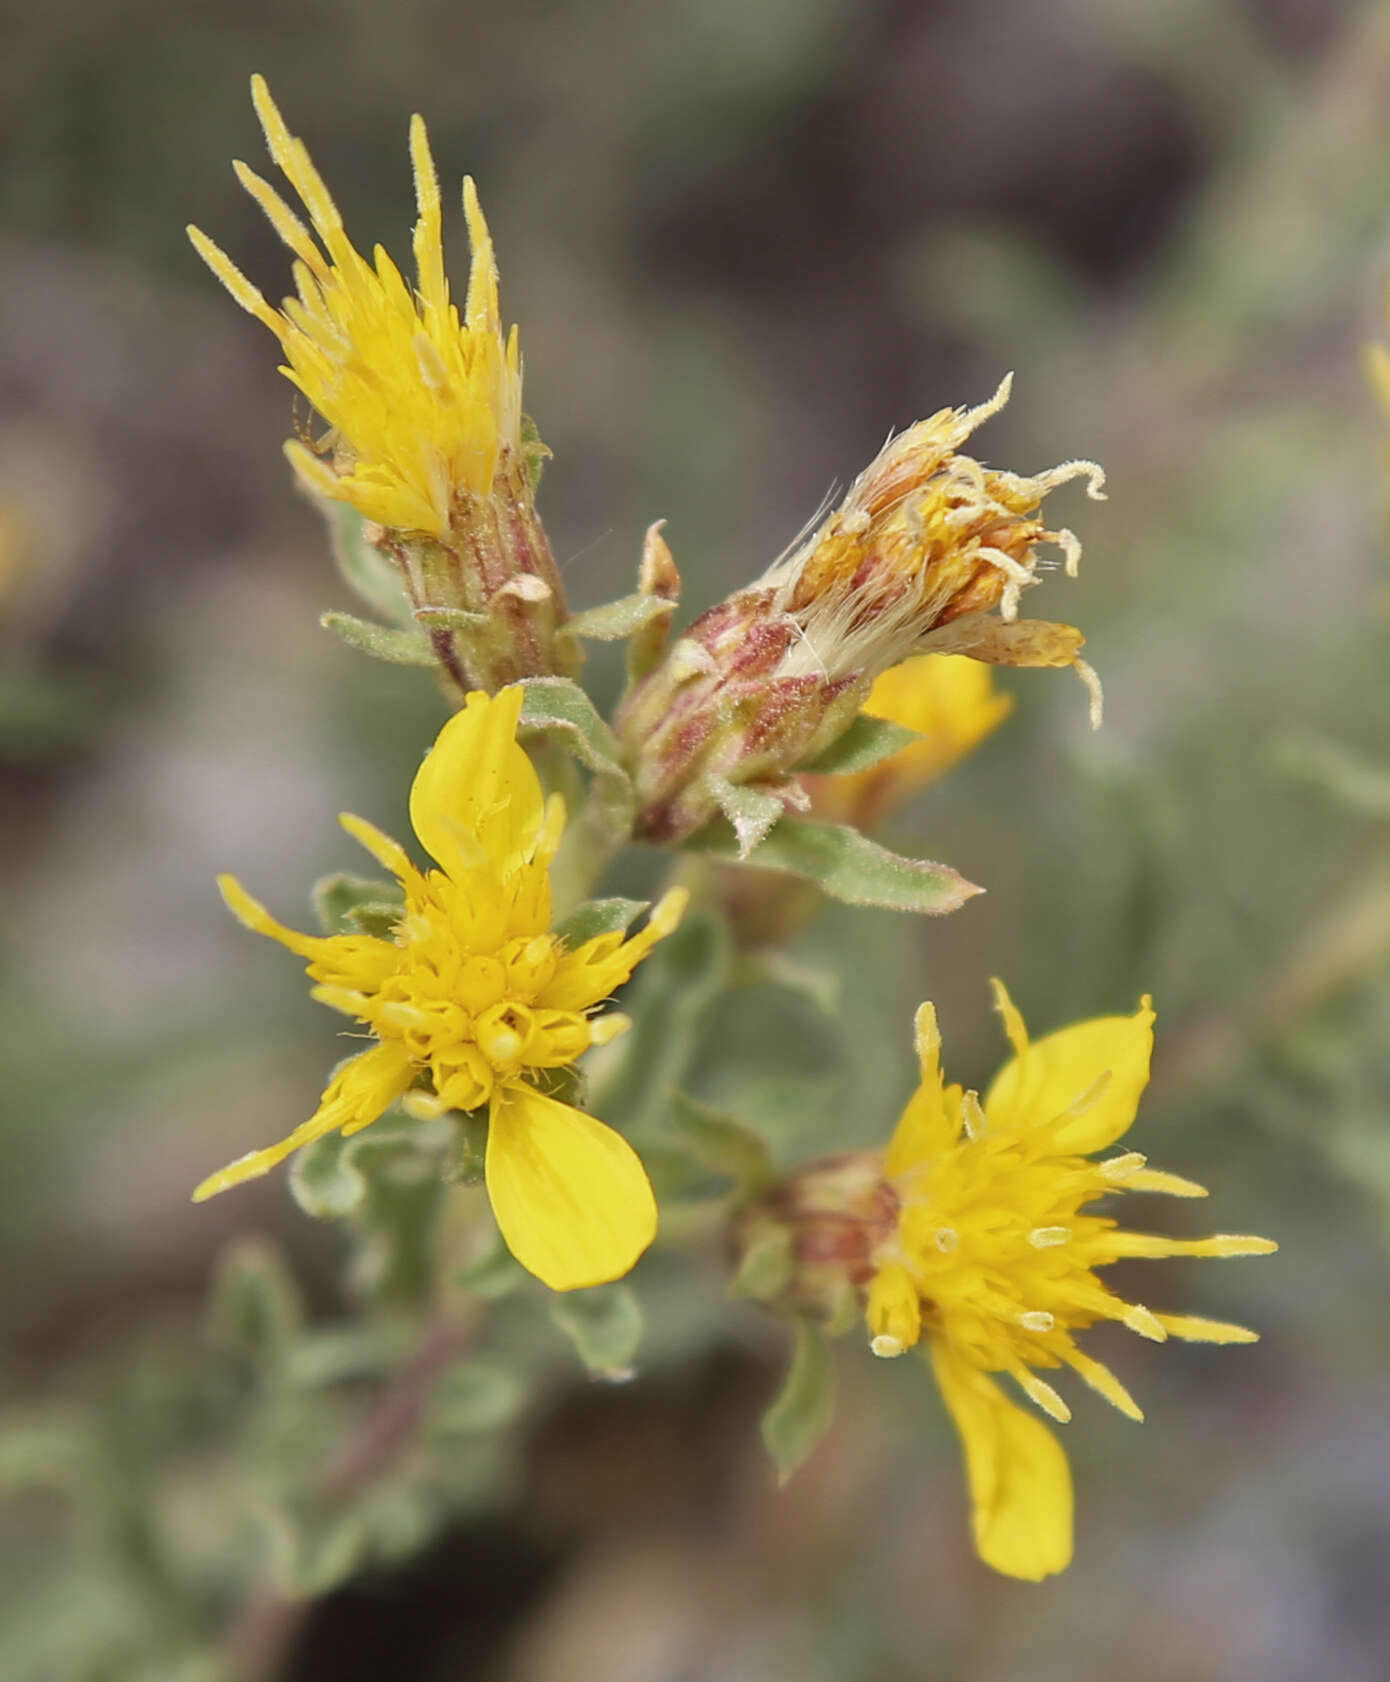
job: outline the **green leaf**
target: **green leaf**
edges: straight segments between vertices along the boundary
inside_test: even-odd
[[[242,1351],[261,1361],[277,1361],[285,1354],[303,1322],[303,1307],[298,1287],[274,1244],[264,1238],[248,1237],[233,1242],[222,1255],[213,1284],[208,1314],[209,1333],[219,1342]]]
[[[349,1324],[322,1328],[301,1336],[289,1351],[286,1369],[287,1379],[296,1389],[310,1390],[325,1388],[349,1381],[383,1375],[399,1363],[404,1353],[399,1330],[376,1325]]]
[[[769,1147],[762,1136],[735,1118],[677,1091],[671,1095],[671,1117],[676,1130],[698,1160],[708,1167],[731,1178],[742,1193],[753,1195],[771,1180],[773,1169]]]
[[[453,1282],[483,1301],[495,1301],[512,1293],[527,1283],[530,1277],[510,1253],[496,1228],[489,1223],[482,1231],[476,1250],[469,1259],[452,1269],[450,1276]]]
[[[619,1382],[633,1376],[632,1364],[642,1337],[643,1319],[638,1301],[628,1284],[617,1283],[556,1295],[550,1309],[552,1321],[568,1338],[592,1375]]]
[[[852,828],[784,817],[744,861],[754,866],[794,874],[815,882],[827,895],[847,903],[938,915],[957,910],[968,898],[983,891],[946,865],[904,858],[871,841]],[[685,844],[691,850],[731,859],[742,857],[738,837],[726,820],[720,819],[706,826]]]
[[[655,619],[672,614],[673,603],[661,596],[639,593],[634,593],[607,604],[572,615],[562,627],[563,633],[586,639],[605,641],[623,640]]]
[[[335,1132],[307,1145],[292,1157],[288,1177],[291,1194],[302,1209],[315,1219],[339,1219],[358,1209],[366,1198],[367,1182],[352,1160],[354,1140]]]
[[[369,1535],[361,1515],[352,1513],[328,1519],[278,1507],[266,1515],[271,1574],[277,1588],[287,1596],[304,1599],[320,1596],[349,1578],[363,1561]]]
[[[312,889],[312,903],[321,928],[326,935],[366,933],[386,939],[393,934],[404,904],[404,890],[398,882],[358,877],[347,873],[335,873],[319,879]]]
[[[838,1018],[843,978],[834,970],[802,959],[782,949],[774,948],[745,954],[739,960],[735,977],[736,984],[745,987],[763,984],[778,987],[807,1000],[823,1015],[833,1019]]]
[[[622,1038],[588,1058],[592,1112],[634,1134],[664,1118],[672,1091],[684,1081],[706,1012],[725,991],[731,966],[731,945],[726,925],[710,913],[693,912],[646,960],[622,1002],[633,1018],[633,1028]]]
[[[488,1117],[483,1111],[455,1113],[452,1117],[454,1133],[443,1167],[444,1178],[450,1183],[470,1186],[480,1184],[484,1180]]]
[[[393,663],[428,667],[437,664],[436,655],[429,638],[420,630],[386,628],[339,611],[331,611],[320,615],[321,626],[332,631],[351,646],[374,657]]]
[[[786,801],[782,793],[751,785],[736,785],[721,775],[709,775],[704,784],[737,835],[740,859],[746,860],[786,811]]]
[[[436,1383],[430,1399],[429,1414],[431,1430],[437,1434],[462,1435],[493,1430],[511,1421],[525,1406],[527,1388],[512,1369],[495,1360],[473,1357],[458,1362],[445,1371]]]
[[[843,774],[867,770],[921,738],[921,733],[895,722],[860,712],[843,733],[812,761],[795,769],[819,773]]]
[[[599,715],[585,691],[571,679],[562,677],[541,677],[522,680],[525,694],[520,721],[520,732],[550,735],[594,776],[592,800],[604,827],[618,836],[630,833],[634,812],[634,795],[630,779],[620,763],[618,746],[610,728]]]
[[[554,928],[553,933],[571,950],[600,935],[625,931],[635,918],[648,908],[650,902],[620,898],[606,898],[587,901],[578,906]]]
[[[403,626],[410,626],[411,612],[400,567],[391,556],[368,540],[368,525],[363,516],[347,504],[330,498],[319,498],[318,503],[329,530],[333,555],[340,574],[354,593],[376,613]]]
[[[774,1302],[791,1282],[794,1259],[793,1237],[789,1229],[781,1225],[769,1225],[766,1230],[745,1245],[728,1293],[765,1303]]]
[[[822,1334],[814,1324],[802,1317],[795,1322],[795,1343],[791,1362],[784,1383],[762,1419],[761,1435],[777,1469],[779,1481],[784,1484],[802,1464],[831,1423],[834,1410],[834,1384],[830,1352]]]
[[[315,1219],[338,1219],[360,1210],[370,1188],[366,1171],[377,1157],[419,1157],[419,1173],[433,1173],[452,1136],[452,1122],[446,1117],[437,1122],[418,1122],[397,1112],[390,1114],[347,1139],[339,1132],[331,1133],[299,1150],[292,1159],[289,1174],[290,1191],[301,1208]]]

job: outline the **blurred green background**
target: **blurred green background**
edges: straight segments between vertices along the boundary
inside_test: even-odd
[[[1260,1265],[1169,1265],[1151,1300],[1260,1327],[1253,1350],[1096,1345],[1146,1405],[1143,1428],[1082,1397],[1066,1436],[1079,1488],[1077,1561],[1042,1589],[995,1578],[970,1555],[957,1448],[921,1368],[843,1354],[838,1424],[790,1488],[778,1494],[755,1431],[782,1356],[783,1329],[721,1306],[718,1267],[664,1276],[661,1332],[635,1383],[615,1390],[560,1362],[506,1483],[397,1570],[377,1565],[264,1639],[288,1678],[649,1682],[1031,1682],[1121,1675],[1139,1682],[1379,1682],[1390,1670],[1390,1098],[1390,646],[1384,424],[1362,382],[1361,346],[1380,332],[1390,210],[1390,5],[1349,0],[577,0],[156,5],[133,0],[59,0],[0,18],[0,860],[10,909],[0,947],[1,1335],[0,1673],[10,1682],[196,1678],[224,1582],[200,1625],[149,1558],[218,1547],[217,1430],[235,1400],[199,1329],[217,1252],[247,1229],[283,1244],[316,1317],[339,1307],[342,1236],[303,1217],[276,1176],[196,1210],[186,1194],[207,1170],[299,1122],[336,1045],[293,965],[232,925],[212,885],[229,868],[293,920],[315,876],[358,863],[333,820],[346,807],[400,832],[407,781],[443,710],[419,672],[368,663],[316,628],[323,607],[349,605],[278,451],[292,418],[269,338],[204,273],[181,230],[196,219],[278,298],[285,259],[228,166],[263,155],[246,81],[260,69],[333,188],[359,246],[408,247],[407,118],[425,113],[443,177],[477,176],[526,358],[528,405],[553,453],[540,502],[576,606],[628,590],[645,524],[663,515],[693,613],[765,566],[895,428],[1017,376],[1013,406],[976,441],[984,458],[1028,473],[1080,454],[1107,465],[1108,503],[1066,489],[1049,506],[1086,544],[1080,582],[1050,581],[1027,611],[1080,623],[1106,687],[1106,728],[1089,735],[1082,690],[1063,674],[1007,674],[1017,713],[972,761],[894,822],[890,841],[951,862],[990,891],[941,924],[837,909],[808,933],[802,958],[849,967],[834,1030],[786,991],[745,991],[709,1031],[708,1096],[777,1108],[796,1151],[881,1141],[909,1090],[912,1009],[936,998],[953,1075],[982,1084],[999,1058],[985,978],[1003,974],[1036,1030],[1157,996],[1160,1056],[1134,1144],[1214,1192],[1207,1209],[1154,1212],[1176,1229],[1268,1232],[1283,1249]],[[767,1091],[779,1055],[798,1075]]]

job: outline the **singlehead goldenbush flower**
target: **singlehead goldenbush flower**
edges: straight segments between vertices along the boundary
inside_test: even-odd
[[[492,698],[476,692],[444,727],[415,778],[409,802],[412,826],[437,868],[418,869],[401,846],[361,818],[344,814],[341,824],[399,881],[405,899],[392,936],[300,934],[280,924],[229,875],[219,879],[224,896],[239,920],[306,959],[313,997],[357,1021],[376,1041],[336,1071],[313,1117],[273,1147],[252,1152],[206,1179],[193,1194],[198,1201],[271,1169],[297,1149],[333,1131],[357,1133],[401,1098],[415,1115],[489,1109],[484,1177],[498,1227],[516,1259],[554,1290],[604,1283],[627,1272],[655,1236],[657,1211],[646,1173],[631,1146],[606,1124],[546,1093],[545,1078],[629,1026],[625,1016],[593,1014],[681,917],[687,895],[677,888],[663,897],[638,935],[602,934],[571,949],[551,932],[549,866],[564,827],[564,804],[557,794],[546,800],[532,764],[515,739],[523,692],[511,686]]]
[[[190,225],[190,241],[238,303],[270,329],[286,355],[282,371],[331,428],[319,446],[292,439],[285,450],[300,479],[314,494],[349,504],[377,528],[376,542],[399,563],[417,619],[435,635],[440,661],[461,688],[476,680],[491,688],[516,677],[570,670],[574,646],[554,641],[566,613],[558,573],[534,506],[533,479],[544,448],[528,436],[522,408],[522,371],[517,332],[503,333],[492,244],[471,178],[464,181],[463,202],[474,254],[464,310],[453,301],[443,262],[441,194],[423,120],[413,116],[409,136],[418,210],[413,241],[416,274],[413,288],[380,245],[368,263],[347,237],[340,213],[301,140],[291,135],[261,76],[255,76],[251,91],[271,155],[306,208],[307,226],[270,184],[238,160],[235,173],[293,254],[297,294],[275,309],[206,233]],[[460,615],[486,616],[488,624],[472,628]]]
[[[866,770],[837,775],[813,775],[806,780],[816,814],[867,830],[915,793],[935,782],[993,732],[1011,713],[1015,698],[996,689],[989,667],[965,656],[929,654],[907,660],[878,676],[861,710],[870,716],[908,727],[921,737]]]
[[[757,582],[703,614],[625,700],[616,724],[633,769],[639,803],[638,832],[656,840],[680,841],[720,810],[720,788],[744,784],[782,795],[790,808],[805,808],[805,792],[791,775],[829,747],[851,723],[880,675],[917,653],[951,653],[998,665],[1072,667],[1085,679],[1092,695],[1092,720],[1099,722],[1099,685],[1079,653],[1085,637],[1073,626],[1017,617],[1021,592],[1040,580],[1039,545],[1055,545],[1073,576],[1082,552],[1073,533],[1047,526],[1040,509],[1050,490],[1081,476],[1098,499],[1105,476],[1094,462],[1072,461],[1033,477],[992,470],[960,450],[973,431],[1008,401],[1009,378],[989,402],[972,410],[943,410],[894,438],[856,480],[842,503]]]
[[[1023,1021],[998,981],[996,1001],[1014,1052],[982,1099],[943,1080],[935,1010],[925,1003],[915,1022],[921,1080],[887,1148],[882,1175],[893,1199],[868,1242],[867,1320],[875,1353],[889,1357],[922,1346],[964,1445],[976,1543],[982,1559],[1002,1573],[1035,1580],[1064,1569],[1072,1554],[1072,1489],[1067,1459],[1051,1430],[1005,1395],[997,1380],[1007,1375],[1044,1414],[1065,1423],[1071,1410],[1039,1371],[1068,1367],[1131,1419],[1143,1419],[1139,1407],[1109,1368],[1077,1347],[1076,1334],[1101,1321],[1115,1321],[1154,1341],[1251,1342],[1257,1334],[1226,1322],[1155,1310],[1117,1295],[1098,1274],[1122,1258],[1261,1255],[1277,1248],[1269,1239],[1228,1235],[1183,1240],[1128,1230],[1093,1206],[1124,1192],[1157,1192],[1182,1197],[1206,1196],[1195,1183],[1151,1168],[1137,1151],[1093,1159],[1128,1132],[1149,1076],[1154,1014],[1147,998],[1132,1017],[1099,1017],[1030,1042]]]

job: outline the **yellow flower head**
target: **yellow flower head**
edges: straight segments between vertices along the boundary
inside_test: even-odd
[[[1021,591],[1039,581],[1038,544],[1056,545],[1070,577],[1075,575],[1082,548],[1070,530],[1048,528],[1040,507],[1050,490],[1083,476],[1093,498],[1102,499],[1103,472],[1094,462],[1072,461],[1033,477],[993,470],[960,451],[967,438],[1008,401],[1013,376],[1006,377],[991,400],[971,410],[944,409],[892,439],[853,484],[844,500],[794,551],[771,569],[763,582],[776,588],[775,609],[797,623],[800,635],[784,660],[782,675],[879,673],[917,652],[955,652],[999,664],[1076,667],[1099,702],[1094,676],[1079,656],[1083,635],[1073,627],[1017,618]]]
[[[996,691],[989,667],[961,655],[921,655],[897,665],[877,678],[862,711],[917,731],[921,738],[864,771],[806,779],[818,813],[867,829],[917,791],[939,779],[1003,722],[1013,709],[1013,696]]]
[[[255,76],[251,90],[271,154],[309,213],[308,228],[268,183],[239,161],[236,174],[293,254],[297,292],[276,311],[219,247],[196,227],[187,229],[192,243],[237,302],[274,332],[286,356],[282,371],[334,429],[334,467],[297,442],[286,445],[291,462],[312,491],[347,502],[384,527],[445,537],[459,496],[488,497],[503,453],[518,455],[521,443],[521,367],[516,329],[503,339],[492,245],[471,178],[465,180],[463,199],[474,254],[463,320],[451,299],[443,262],[440,191],[422,117],[411,118],[410,144],[419,214],[414,231],[415,289],[379,245],[370,263],[357,252],[303,142],[290,134],[261,76]]]
[[[983,1099],[943,1081],[935,1010],[925,1003],[916,1018],[921,1081],[888,1146],[884,1172],[898,1199],[896,1218],[874,1252],[866,1313],[876,1354],[895,1355],[924,1340],[943,1397],[963,1439],[979,1555],[998,1571],[1035,1581],[1065,1568],[1072,1553],[1072,1490],[1066,1455],[1048,1428],[1004,1396],[993,1375],[1008,1374],[1037,1406],[1059,1422],[1070,1418],[1067,1404],[1036,1370],[1069,1367],[1126,1415],[1139,1421],[1141,1411],[1110,1369],[1077,1348],[1074,1333],[1111,1319],[1154,1341],[1250,1342],[1256,1334],[1225,1322],[1157,1312],[1114,1295],[1096,1271],[1125,1257],[1262,1255],[1277,1247],[1266,1239],[1225,1235],[1187,1241],[1125,1230],[1110,1216],[1089,1212],[1097,1200],[1130,1190],[1200,1198],[1206,1191],[1190,1181],[1151,1169],[1137,1152],[1090,1159],[1128,1131],[1149,1075],[1154,1013],[1147,998],[1133,1017],[1102,1017],[1074,1025],[1030,1044],[1021,1017],[997,981],[997,1003],[1014,1052]]]
[[[680,918],[687,896],[677,888],[663,897],[639,935],[603,934],[569,950],[550,930],[549,866],[564,826],[563,801],[544,799],[536,772],[515,739],[523,692],[512,686],[492,698],[475,692],[443,729],[415,778],[409,803],[413,828],[439,868],[419,870],[400,845],[360,818],[344,815],[341,823],[402,885],[405,902],[393,937],[303,935],[281,925],[230,876],[219,879],[227,903],[242,922],[307,959],[315,998],[364,1024],[378,1042],[343,1065],[328,1084],[315,1115],[277,1145],[247,1155],[205,1180],[193,1194],[197,1201],[265,1172],[302,1146],[337,1129],[348,1135],[364,1128],[404,1095],[413,1114],[490,1108],[484,1176],[499,1229],[517,1259],[553,1289],[564,1290],[606,1282],[627,1272],[654,1237],[657,1210],[644,1169],[632,1149],[612,1128],[538,1090],[537,1079],[628,1027],[627,1018],[592,1014]]]

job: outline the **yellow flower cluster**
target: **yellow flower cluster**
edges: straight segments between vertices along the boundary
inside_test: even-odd
[[[1128,1131],[1149,1076],[1154,1014],[1147,998],[1133,1017],[1099,1017],[1030,1042],[1023,1021],[999,982],[996,999],[1013,1052],[983,1098],[943,1081],[935,1011],[924,1004],[916,1017],[921,1080],[888,1146],[883,1172],[897,1199],[896,1216],[873,1253],[866,1313],[875,1353],[892,1357],[924,1341],[936,1379],[964,1444],[977,1547],[984,1561],[1008,1575],[1037,1580],[1065,1568],[1072,1553],[1072,1489],[1066,1457],[1050,1430],[1003,1395],[994,1375],[1007,1374],[1038,1407],[1060,1423],[1071,1417],[1067,1405],[1038,1371],[1068,1367],[1131,1419],[1143,1414],[1110,1369],[1078,1348],[1074,1335],[1099,1321],[1113,1320],[1154,1341],[1251,1342],[1256,1334],[1226,1322],[1160,1312],[1117,1296],[1096,1271],[1126,1257],[1263,1255],[1277,1248],[1269,1239],[1227,1235],[1186,1241],[1127,1230],[1091,1206],[1120,1192],[1159,1192],[1181,1197],[1205,1197],[1201,1185],[1154,1169],[1136,1151],[1091,1160]]]
[[[485,1170],[490,1200],[502,1235],[519,1261],[554,1290],[606,1282],[628,1271],[656,1233],[656,1206],[643,1166],[627,1142],[597,1119],[544,1093],[538,1081],[629,1026],[626,1017],[592,1014],[680,919],[687,895],[680,888],[667,893],[638,935],[603,934],[570,949],[551,932],[549,866],[564,827],[564,806],[558,795],[545,800],[532,764],[515,739],[523,692],[514,686],[491,698],[476,692],[444,727],[414,780],[410,800],[411,825],[439,868],[419,870],[400,845],[360,818],[344,814],[343,825],[402,885],[405,903],[393,937],[300,934],[278,923],[229,876],[220,885],[240,921],[306,959],[315,998],[361,1023],[377,1040],[335,1073],[314,1116],[277,1145],[251,1153],[206,1179],[193,1194],[199,1201],[272,1168],[297,1149],[337,1129],[349,1135],[372,1123],[399,1098],[417,1115],[490,1108]]]
[[[451,298],[444,268],[440,190],[423,120],[413,116],[409,136],[418,208],[413,244],[417,280],[413,292],[388,254],[378,245],[370,264],[351,244],[336,206],[302,141],[290,134],[262,76],[251,87],[270,152],[309,213],[307,227],[269,183],[238,161],[237,176],[294,255],[297,292],[277,311],[208,236],[192,225],[187,232],[196,249],[239,304],[274,332],[287,358],[283,371],[333,429],[333,467],[297,441],[286,445],[292,464],[312,491],[350,503],[368,519],[397,530],[446,537],[459,496],[488,497],[503,454],[521,447],[521,365],[516,329],[503,338],[492,244],[471,178],[464,182],[464,206],[474,253],[463,319]]]

